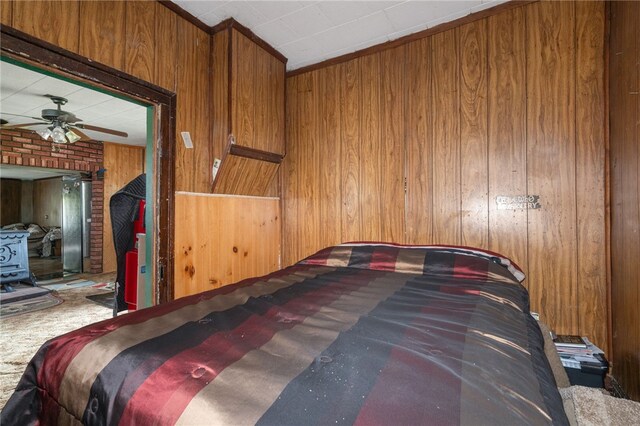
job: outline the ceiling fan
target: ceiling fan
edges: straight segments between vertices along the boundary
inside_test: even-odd
[[[2,121],[1,129],[20,128],[26,128],[40,126],[46,126],[44,129],[34,130],[45,140],[51,139],[54,143],[74,143],[80,140],[94,140],[81,131],[88,130],[127,138],[129,136],[126,132],[80,123],[82,120],[77,117],[73,113],[62,110],[61,107],[69,101],[65,97],[46,95],[57,107],[57,109],[42,109],[41,117],[33,117],[2,112],[3,115],[33,118],[39,122],[16,124],[15,125],[5,124],[5,120]]]

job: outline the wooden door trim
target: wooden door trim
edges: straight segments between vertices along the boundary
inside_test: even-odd
[[[159,266],[156,273],[156,302],[163,303],[172,300],[174,296],[173,270],[174,266],[174,167],[176,116],[176,94],[115,69],[96,62],[7,26],[3,25],[0,29],[1,38],[0,51],[3,55],[28,63],[37,65],[46,70],[69,75],[82,81],[136,98],[154,106],[157,132],[155,136],[154,145],[159,153],[155,178],[158,237],[154,262]]]

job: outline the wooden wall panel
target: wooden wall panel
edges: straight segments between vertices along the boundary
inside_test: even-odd
[[[406,175],[407,183],[411,182],[406,189],[406,242],[410,244],[429,244],[433,242],[432,218],[433,214],[433,181],[431,177],[433,166],[433,151],[431,135],[432,124],[431,103],[425,101],[431,91],[431,69],[430,38],[426,38],[407,45],[405,72],[406,72],[406,89],[410,96],[406,96],[406,116],[405,120],[406,136],[406,162],[407,166]]]
[[[229,123],[229,59],[229,31],[220,31],[212,36],[211,45],[212,52],[211,75],[212,101],[211,107],[212,137],[212,159],[222,159],[224,147],[228,145],[228,137],[230,132]]]
[[[523,8],[517,8],[488,18],[488,76],[489,80],[488,103],[488,140],[489,212],[489,249],[507,255],[528,272],[527,210],[499,210],[495,201],[497,196],[511,196],[527,194],[526,143],[526,83],[525,14]],[[528,279],[523,284],[528,287]]]
[[[257,66],[256,57],[257,45],[238,31],[232,30],[233,44],[231,80],[232,99],[231,103],[232,123],[231,131],[235,137],[238,144],[258,149],[265,150],[260,141],[254,140],[256,122],[255,115],[256,104],[259,97],[256,93],[258,85],[255,70]]]
[[[125,50],[125,41],[126,3],[122,1],[109,1],[100,0],[96,1],[80,1],[79,44],[79,54],[104,64],[120,70],[124,70]]]
[[[142,173],[144,168],[144,155],[145,151],[143,147],[133,146],[111,143],[104,143],[104,167],[106,170],[103,182],[104,200],[103,211],[103,272],[111,272],[116,271],[117,266],[113,239],[109,204],[111,196],[119,190],[126,184]]]
[[[579,329],[599,342],[606,342],[606,330],[596,324],[608,324],[608,305],[607,276],[601,272],[607,270],[607,251],[603,244],[607,239],[606,227],[601,225],[606,221],[606,201],[605,152],[601,147],[605,146],[606,134],[605,89],[603,83],[605,76],[605,39],[601,36],[605,30],[605,11],[597,2],[576,2],[576,183],[577,229],[577,273],[579,309]]]
[[[279,269],[280,241],[280,223],[279,200],[275,198],[265,198],[200,194],[176,193],[175,268],[175,297],[177,298],[217,288],[246,278],[264,275]],[[211,214],[211,212],[224,212],[224,214]]]
[[[126,15],[128,19],[126,20],[125,35],[126,39],[125,46],[125,54],[124,71],[146,81],[155,82],[155,63],[156,21],[155,17],[156,11],[156,7],[148,2],[138,1],[128,1],[126,4]]]
[[[9,224],[21,222],[22,216],[21,212],[22,200],[22,181],[17,179],[0,179],[0,226],[10,225]]]
[[[12,26],[13,8],[13,2],[7,1],[2,1],[0,4],[0,25],[5,25]]]
[[[18,1],[12,2],[13,8],[12,27],[46,41],[74,52],[78,52],[79,32],[78,23],[80,19],[79,8],[79,2],[74,0],[68,1]],[[3,5],[8,2],[2,1]]]
[[[382,153],[381,130],[381,94],[380,53],[362,57],[360,70],[361,80],[361,101],[359,122],[361,127],[360,162],[360,205],[362,222],[358,240],[377,241],[382,240],[382,221],[387,219],[382,217],[382,209],[380,193],[381,181],[380,165],[386,156]]]
[[[607,324],[599,316],[587,314],[607,291],[606,268],[602,268],[603,254],[594,250],[597,243],[606,248],[606,241],[580,244],[586,238],[598,239],[604,233],[602,164],[606,150],[603,137],[605,126],[602,62],[605,36],[602,21],[605,4],[596,2],[579,6],[571,2],[543,2],[516,7],[425,38],[339,64],[335,90],[330,88],[334,68],[321,68],[288,78],[287,103],[297,107],[288,109],[286,171],[283,175],[284,257],[289,264],[327,245],[317,232],[330,233],[323,228],[333,225],[341,241],[374,239],[423,244],[468,244],[498,251],[514,259],[529,275],[524,284],[531,288],[532,308],[558,332],[583,333],[607,348]],[[336,133],[327,133],[325,105],[333,92],[341,96],[339,149],[321,150]],[[496,196],[541,195],[541,210],[498,210]],[[333,166],[341,182],[339,194],[323,188],[324,176],[313,169]],[[324,204],[337,200],[341,203],[341,213],[328,221]],[[580,191],[597,197],[590,211]],[[401,184],[406,178],[406,199]]]
[[[33,181],[21,181],[21,191],[20,198],[21,202],[20,211],[20,218],[19,222],[26,223],[33,223]],[[6,224],[1,222],[2,224]]]
[[[432,66],[431,109],[433,116],[432,126],[433,154],[432,174],[433,208],[432,224],[433,240],[435,244],[460,244],[461,230],[461,218],[459,214],[461,200],[460,191],[460,118],[459,67],[458,63],[459,53],[457,28],[432,36],[431,62]]]
[[[295,144],[291,146],[287,146],[287,155],[280,168],[280,172],[281,182],[285,182],[288,184],[283,186],[281,190],[282,197],[288,201],[282,204],[282,211],[283,223],[291,224],[282,230],[282,246],[288,249],[283,251],[282,258],[283,265],[290,265],[294,263],[298,260],[299,240],[299,236],[302,231],[298,218],[298,195],[299,189],[298,180],[299,169],[303,167],[301,159],[299,156],[299,144]],[[286,96],[288,100],[286,107],[286,112],[287,122],[294,123],[298,123],[298,90],[297,79],[287,79],[286,84]],[[298,141],[298,125],[287,125],[286,130],[286,141]]]
[[[212,183],[210,149],[210,105],[208,96],[210,83],[209,64],[210,45],[209,36],[201,30],[184,20],[178,20],[178,27],[177,112],[176,132],[177,130],[176,151],[175,188],[180,191],[201,192],[210,192]],[[179,133],[184,131],[189,131],[193,144],[193,148],[187,150]]]
[[[576,212],[575,153],[575,23],[574,4],[569,2],[550,3],[540,2],[527,6],[527,151],[527,187],[529,194],[540,195],[543,208],[528,212],[529,268],[528,284],[533,307],[538,309],[545,321],[553,325],[556,332],[565,334],[578,329]]]
[[[154,74],[155,78],[153,82],[158,85],[173,92],[177,92],[176,83],[177,55],[177,26],[178,18],[174,13],[156,1],[155,6],[155,22],[156,24],[154,42],[154,70]]]
[[[380,196],[381,240],[404,242],[405,238],[405,224],[404,217],[405,201],[404,178],[397,170],[404,170],[405,160],[404,91],[405,78],[404,73],[406,46],[401,46],[397,48],[381,52],[380,57],[381,103],[380,119],[381,125],[380,131],[381,135],[380,151],[378,155],[379,163],[380,186],[379,190]],[[397,213],[385,217],[384,210],[390,210]]]
[[[340,65],[340,83],[339,87],[341,103],[340,113],[343,118],[342,121],[340,138],[341,142],[340,156],[341,194],[342,209],[339,221],[341,229],[342,241],[357,241],[360,237],[360,230],[362,226],[361,205],[361,155],[360,122],[359,118],[361,106],[360,98],[361,94],[360,88],[362,84],[360,76],[361,59],[356,59]],[[296,134],[290,131],[287,141],[287,152],[297,146]],[[335,156],[325,160],[324,164],[330,164]],[[296,122],[289,120],[290,126],[297,126]],[[289,202],[285,195],[285,205]],[[288,186],[285,179],[284,188]],[[292,101],[288,97],[287,104]],[[297,161],[295,157],[290,161]],[[304,255],[298,252],[299,257]]]
[[[487,39],[486,20],[481,20],[460,27],[459,32],[460,54],[459,70],[460,86],[460,160],[461,171],[460,180],[461,243],[466,246],[481,247],[488,247],[489,215],[488,204],[489,200],[488,171],[487,163],[478,160],[487,158],[488,141],[487,128]]]
[[[610,83],[610,121],[611,211],[611,299],[613,358],[613,374],[632,398],[640,402],[640,316],[638,308],[640,303],[640,220],[640,129],[638,125],[640,118],[640,31],[638,24],[640,17],[640,2],[611,2]]]
[[[42,226],[49,227],[53,226],[62,227],[63,215],[62,194],[63,184],[61,176],[56,178],[41,179],[33,182],[33,221]]]
[[[340,67],[335,66],[327,68],[323,73],[317,73],[322,81],[319,96],[325,101],[320,103],[319,118],[322,123],[319,129],[320,133],[318,140],[323,142],[319,143],[319,159],[318,164],[320,191],[319,203],[320,211],[320,239],[319,244],[325,246],[339,244],[341,240],[340,226],[335,226],[336,219],[341,217],[341,209],[340,194],[341,184],[339,171],[341,167],[341,158],[336,159],[335,163],[329,165],[322,163],[322,159],[331,157],[334,152],[340,149],[341,122],[340,109],[341,100],[338,82],[340,77]]]
[[[300,247],[300,252],[304,257],[304,253],[312,252],[320,243],[320,231],[319,222],[320,206],[319,169],[320,165],[319,152],[319,141],[316,127],[319,107],[319,97],[317,85],[317,77],[319,73],[310,73],[300,77],[298,84],[298,118],[300,126],[298,130],[299,151],[298,155],[304,165],[298,169],[298,186],[300,195],[298,199],[298,223],[304,224],[304,231],[298,234],[299,239],[297,243]]]

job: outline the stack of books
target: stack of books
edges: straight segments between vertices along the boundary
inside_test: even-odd
[[[581,362],[589,365],[600,366],[604,357],[604,352],[592,343],[585,337],[574,335],[557,335],[554,339],[554,343],[559,354],[564,367],[573,368],[581,368]]]
[[[553,340],[562,363],[568,375],[572,385],[579,385],[595,387],[604,387],[604,377],[608,369],[609,365],[602,350],[592,343],[585,337],[573,335],[556,335]]]

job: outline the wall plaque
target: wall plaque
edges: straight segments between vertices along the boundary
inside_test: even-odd
[[[496,199],[497,209],[502,210],[530,209],[540,209],[541,205],[539,201],[540,196],[536,195],[518,195],[516,196],[497,196]]]

